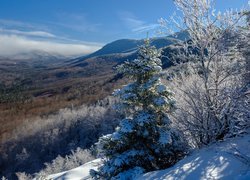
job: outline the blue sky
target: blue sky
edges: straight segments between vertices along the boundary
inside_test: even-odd
[[[144,38],[148,31],[151,37],[155,37],[158,26],[157,20],[162,17],[167,18],[177,11],[172,0],[0,0],[0,41],[8,42],[7,47],[0,49],[0,54],[4,52],[14,53],[6,48],[22,51],[21,45],[27,41],[29,44],[26,49],[27,52],[29,48],[39,46],[44,47],[43,50],[50,49],[54,47],[58,47],[58,51],[74,51],[70,54],[75,54],[79,53],[86,54],[96,50],[106,43],[123,38]],[[216,0],[216,9],[222,11],[229,8],[239,8],[247,4],[247,0]]]

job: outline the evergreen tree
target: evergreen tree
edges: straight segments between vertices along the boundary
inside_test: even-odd
[[[121,99],[121,103],[116,106],[117,110],[125,112],[126,118],[122,120],[114,133],[101,137],[96,145],[100,156],[104,157],[104,164],[96,171],[90,171],[93,177],[103,179],[131,179],[137,175],[146,172],[165,168],[172,165],[182,158],[185,153],[185,146],[181,137],[171,126],[171,122],[168,117],[167,113],[171,112],[174,108],[175,101],[172,96],[173,94],[161,81],[160,76],[162,63],[160,58],[161,51],[150,45],[147,39],[144,45],[140,48],[138,58],[131,62],[126,62],[118,67],[118,72],[123,74],[136,81],[127,85],[121,89],[116,90],[113,94]]]

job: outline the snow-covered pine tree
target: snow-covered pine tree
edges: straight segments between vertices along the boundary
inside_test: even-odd
[[[168,117],[167,113],[171,112],[174,108],[175,101],[172,96],[173,93],[161,82],[160,76],[162,63],[160,57],[162,52],[149,44],[149,40],[145,40],[145,44],[139,48],[138,58],[131,62],[126,62],[118,67],[118,72],[123,74],[136,81],[127,85],[121,89],[115,90],[114,95],[120,97],[121,103],[116,106],[117,109],[125,112],[126,118],[122,120],[114,133],[101,137],[97,145],[97,149],[101,157],[103,157],[103,165],[96,171],[91,170],[91,175],[97,179],[133,179],[136,175],[141,173],[168,167],[172,165],[182,158],[186,151],[186,147],[179,133],[171,127],[171,122]]]

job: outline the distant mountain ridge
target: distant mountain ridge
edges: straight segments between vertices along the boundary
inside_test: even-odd
[[[87,59],[96,57],[109,56],[125,56],[134,57],[134,55],[138,49],[139,46],[143,45],[144,41],[143,39],[139,40],[129,39],[120,39],[107,44],[104,46],[99,50],[93,53],[86,56],[84,56],[68,61],[69,62],[76,66],[81,66],[82,62]],[[186,31],[182,31],[169,36],[153,38],[150,39],[151,45],[155,46],[157,48],[163,48],[170,45],[178,43],[180,41],[184,41],[188,39],[188,34]]]

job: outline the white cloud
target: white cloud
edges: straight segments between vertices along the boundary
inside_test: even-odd
[[[26,53],[34,51],[44,51],[50,53],[55,53],[61,55],[67,56],[82,55],[88,54],[93,52],[101,48],[101,45],[94,43],[83,43],[79,44],[69,43],[62,43],[58,42],[37,40],[17,35],[0,34],[0,40],[1,44],[0,49],[0,56],[10,56],[21,53]]]
[[[0,27],[4,27],[6,29],[20,29],[25,30],[23,29],[30,30],[38,30],[39,28],[39,30],[43,29],[41,30],[46,31],[48,30],[48,26],[40,24],[26,22],[13,20],[9,19],[0,19]]]
[[[1,41],[0,50],[0,56],[14,56],[20,53],[28,53],[34,51],[42,51],[50,53],[54,53],[59,55],[68,56],[75,56],[88,54],[93,52],[97,50],[103,46],[103,44],[91,42],[86,42],[77,40],[51,33],[51,31],[54,32],[49,27],[49,21],[45,24],[39,24],[19,21],[7,19],[0,19],[0,43]],[[75,30],[82,31],[96,31],[99,24],[93,24],[87,21],[86,15],[82,14],[60,14],[61,19],[53,24],[63,28],[71,28]]]
[[[160,25],[158,24],[149,24],[147,25],[143,25],[139,27],[132,29],[133,32],[137,32],[140,33],[148,31],[155,30],[155,29],[160,27]]]
[[[139,33],[144,33],[142,32],[153,30],[160,26],[159,25],[155,23],[156,24],[150,23],[148,23],[142,20],[141,20],[132,13],[130,12],[124,11],[119,13],[121,19],[124,23],[132,32]]]
[[[42,31],[23,31],[12,29],[6,29],[0,28],[0,33],[11,34],[21,35],[30,36],[45,37],[49,38],[56,37],[54,34],[48,32]]]

